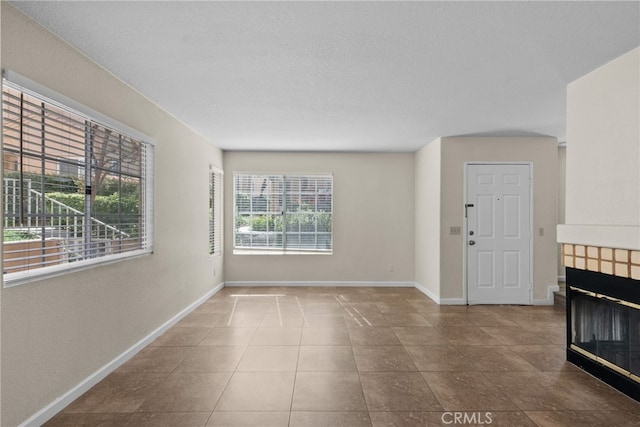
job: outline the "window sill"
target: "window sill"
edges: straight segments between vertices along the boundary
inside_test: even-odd
[[[266,250],[252,249],[234,249],[233,252],[234,255],[317,255],[324,256],[333,254],[333,250],[325,251],[313,251],[291,250],[272,250],[264,249]]]
[[[11,273],[3,276],[3,287],[6,288],[23,285],[64,275],[93,268],[98,266],[102,266],[122,261],[149,255],[154,253],[149,250],[140,250],[98,258],[85,261],[80,261],[73,263],[73,267],[69,267],[68,264],[56,266],[46,267],[25,272]]]

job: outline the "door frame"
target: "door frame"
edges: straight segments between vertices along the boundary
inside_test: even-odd
[[[534,188],[535,182],[533,172],[533,161],[465,161],[463,172],[463,194],[462,209],[463,237],[462,241],[463,249],[463,300],[465,305],[468,305],[468,261],[468,222],[465,213],[465,204],[468,203],[467,199],[468,167],[471,165],[493,165],[497,166],[506,165],[523,165],[528,166],[530,183],[529,191],[530,219],[529,259],[530,267],[529,276],[530,286],[528,300],[529,305],[533,305],[534,277],[534,247],[533,243],[534,239]]]

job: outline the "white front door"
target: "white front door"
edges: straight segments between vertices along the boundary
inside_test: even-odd
[[[531,304],[531,270],[532,266],[531,247],[532,229],[531,210],[531,183],[530,164],[466,164],[466,200],[465,207],[467,222],[466,232],[467,288],[467,303],[472,304]]]

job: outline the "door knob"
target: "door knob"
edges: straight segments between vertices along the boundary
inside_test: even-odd
[[[476,242],[474,240],[470,240],[469,243],[470,247],[471,246],[475,245]]]

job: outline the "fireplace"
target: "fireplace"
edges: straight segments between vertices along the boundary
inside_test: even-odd
[[[597,272],[572,268],[567,268],[567,360],[640,402],[640,280]]]

